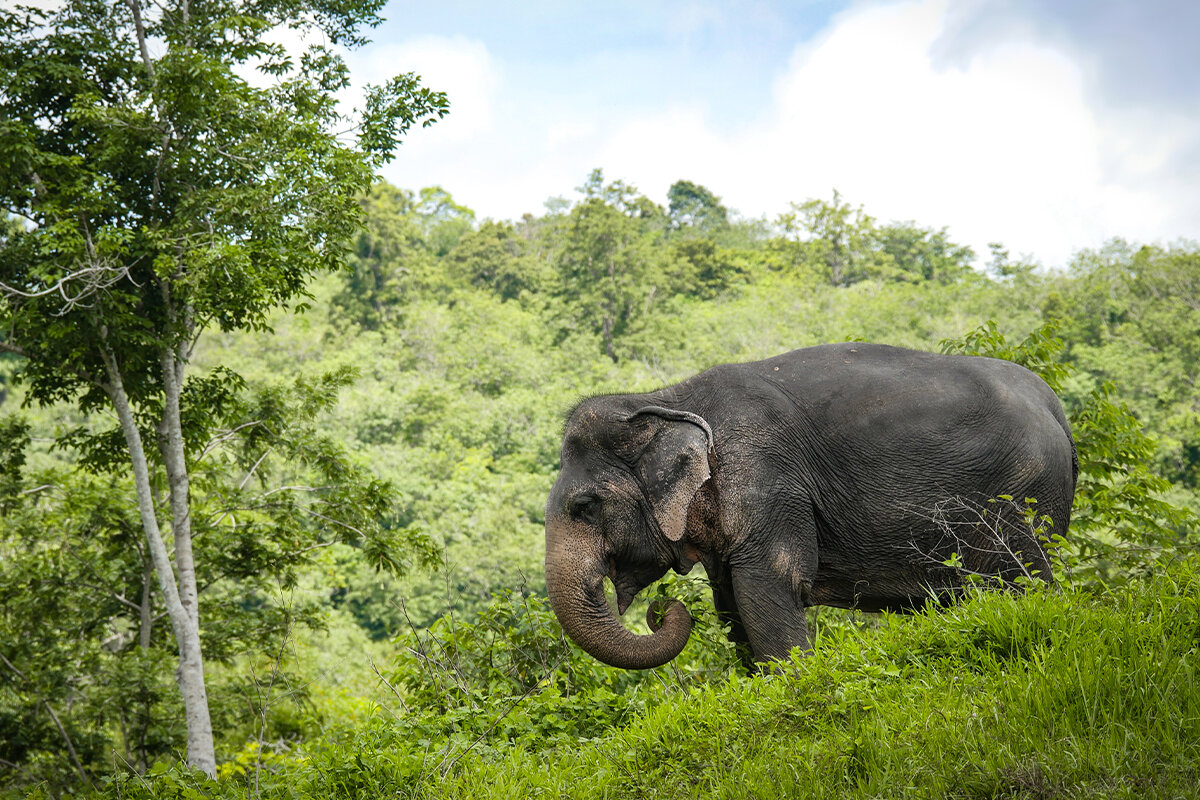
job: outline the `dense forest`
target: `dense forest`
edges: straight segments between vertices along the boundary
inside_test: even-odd
[[[239,791],[285,794],[297,768],[317,795],[336,786],[365,797],[392,785],[430,793],[451,767],[460,780],[484,780],[470,770],[527,769],[540,758],[592,759],[580,742],[648,734],[660,714],[686,715],[682,704],[744,691],[737,703],[785,703],[798,715],[819,713],[846,722],[809,683],[821,669],[830,684],[909,675],[911,651],[895,637],[948,636],[955,626],[1014,626],[1024,649],[1071,636],[1045,615],[1126,614],[1163,580],[1198,612],[1190,548],[1200,462],[1199,377],[1200,253],[1193,247],[1142,247],[1115,241],[1054,272],[994,250],[984,269],[944,231],[907,222],[880,223],[839,197],[798,204],[775,220],[741,220],[705,188],[680,180],[666,209],[596,170],[570,200],[551,200],[546,213],[513,222],[479,221],[440,187],[412,192],[377,183],[362,200],[367,216],[347,270],[316,279],[303,312],[281,310],[263,331],[206,335],[196,352],[197,373],[231,393],[227,437],[271,413],[288,420],[287,443],[318,439],[351,469],[374,475],[388,501],[377,510],[389,548],[323,533],[300,555],[263,498],[279,488],[328,480],[305,454],[252,473],[253,492],[232,503],[227,482],[249,472],[258,450],[219,465],[195,488],[205,521],[196,538],[221,776]],[[653,389],[716,363],[764,357],[799,346],[850,339],[995,353],[1026,361],[1054,380],[1074,422],[1085,466],[1075,525],[1059,559],[1067,587],[1021,599],[980,598],[977,608],[913,622],[817,611],[818,656],[794,664],[795,696],[764,699],[738,668],[711,611],[700,571],[669,586],[706,624],[676,664],[643,674],[603,668],[565,642],[544,602],[542,508],[556,469],[563,416],[579,398],[602,391]],[[17,359],[4,359],[7,466],[2,534],[5,662],[2,728],[12,789],[46,782],[52,793],[113,772],[130,775],[173,760],[181,744],[179,701],[170,684],[172,642],[153,597],[133,517],[136,505],[128,474],[89,467],[93,442],[113,423],[63,405],[24,408]]]
[[[842,195],[796,201],[772,218],[743,218],[708,187],[679,179],[660,203],[598,169],[521,220],[480,219],[439,186],[410,191],[371,179],[382,146],[368,137],[344,153],[319,136],[325,107],[293,84],[286,99],[315,115],[305,136],[266,111],[254,131],[287,132],[314,160],[216,177],[207,204],[228,203],[221,241],[174,215],[148,240],[75,242],[58,222],[37,226],[10,213],[0,237],[0,675],[0,797],[795,797],[1181,797],[1200,785],[1200,562],[1195,557],[1200,491],[1200,251],[1196,243],[1142,244],[1118,240],[1047,266],[995,244],[976,254],[934,221],[880,221]],[[902,616],[810,609],[816,647],[763,675],[746,676],[715,615],[702,568],[646,591],[684,599],[697,627],[681,657],[653,671],[603,667],[565,639],[544,598],[544,502],[557,473],[564,415],[584,396],[659,388],[719,363],[760,359],[811,344],[849,339],[1012,359],[1038,372],[1062,398],[1078,442],[1082,474],[1068,534],[1043,531],[1059,581],[1031,581],[1020,594],[977,588],[961,605]],[[73,296],[45,265],[60,252],[167,253],[180,241],[207,251],[183,271],[138,261]],[[183,654],[187,617],[198,624],[216,767],[196,762]],[[325,227],[293,236],[292,215],[257,217],[264,201],[239,182],[280,176],[270,192],[306,210],[312,183],[347,187],[312,213]],[[196,610],[165,590],[146,516],[160,523],[173,559],[186,537]],[[390,123],[401,128],[445,112],[440,100],[411,83],[393,86]],[[52,162],[64,185],[81,180],[77,161]],[[11,66],[21,43],[10,18],[3,62]],[[134,440],[148,442],[141,467],[128,457]],[[104,215],[136,206],[134,187]],[[25,151],[7,144],[0,154],[16,165]],[[136,163],[111,142],[113,163]],[[637,628],[646,597],[625,618]],[[321,248],[351,230],[344,248]]]

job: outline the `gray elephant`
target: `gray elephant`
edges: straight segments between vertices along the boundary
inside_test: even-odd
[[[600,396],[582,401],[567,418],[561,454],[561,469],[546,506],[546,583],[551,604],[566,633],[588,653],[613,666],[636,669],[662,665],[680,653],[690,634],[691,616],[679,601],[651,606],[651,635],[638,636],[623,628],[606,603],[602,579],[611,578],[622,615],[636,594],[671,569],[683,574],[700,562],[708,572],[718,613],[750,663],[784,658],[791,648],[810,646],[804,608],[819,604],[872,611],[913,609],[933,596],[952,601],[964,571],[992,575],[1009,582],[1031,571],[1050,579],[1050,565],[1017,504],[1034,497],[1038,514],[1050,517],[1055,534],[1067,531],[1078,469],[1075,445],[1059,399],[1040,378],[1014,363],[982,357],[940,355],[863,342],[809,347],[754,363],[719,365],[683,382],[648,394]],[[957,554],[962,568],[945,566]],[[1019,503],[993,501],[1007,495]]]

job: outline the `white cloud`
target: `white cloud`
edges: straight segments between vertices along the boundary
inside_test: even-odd
[[[483,43],[460,36],[447,37],[429,35],[406,40],[394,46],[369,48],[365,55],[351,57],[351,63],[356,83],[380,83],[400,73],[413,71],[421,76],[422,84],[434,90],[446,92],[451,101],[451,114],[437,124],[437,137],[444,146],[458,145],[491,132],[494,124],[494,98],[502,82],[498,66]]]
[[[1184,233],[1161,226],[1170,216],[1170,202],[1152,180],[1181,138],[1157,127],[1158,119],[1133,120],[1125,128],[1103,128],[1085,102],[1083,72],[1069,57],[1046,46],[1010,44],[993,48],[958,69],[936,69],[929,53],[944,24],[945,2],[927,1],[856,9],[836,19],[825,37],[798,49],[774,87],[773,108],[761,110],[748,133],[716,134],[699,113],[674,109],[624,125],[601,151],[615,174],[662,193],[679,176],[702,181],[743,213],[776,215],[790,202],[829,196],[833,188],[880,219],[915,219],[919,224],[950,227],[951,235],[985,253],[988,241],[1000,240],[1017,253],[1030,253],[1049,264],[1062,264],[1077,247],[1095,245],[1115,234],[1150,240]],[[1123,157],[1121,170],[1110,169],[1114,153]]]
[[[786,68],[775,77],[768,107],[748,108],[736,118],[718,117],[705,104],[669,104],[653,112],[588,106],[586,82],[568,99],[538,86],[513,86],[503,80],[501,66],[480,41],[426,37],[373,53],[373,70],[416,69],[431,86],[451,93],[452,115],[426,133],[414,132],[386,177],[409,188],[438,182],[482,215],[508,219],[539,210],[545,197],[568,193],[596,166],[663,202],[669,185],[680,178],[703,183],[744,214],[776,216],[792,201],[828,196],[834,188],[876,217],[949,228],[951,236],[985,254],[988,241],[1002,241],[1013,253],[1029,253],[1051,266],[1065,262],[1074,250],[1118,235],[1144,241],[1200,236],[1200,201],[1194,186],[1173,178],[1170,169],[1200,121],[1187,113],[1115,115],[1089,106],[1084,65],[1066,51],[1016,35],[948,63],[935,57],[938,38],[946,30],[947,0],[914,0],[856,7],[836,17],[821,36],[797,48]]]
[[[746,151],[767,154],[759,168],[774,175],[770,184],[744,189],[772,199],[774,205],[811,195],[826,196],[835,185],[850,201],[863,203],[873,215],[949,226],[953,234],[982,251],[990,239],[1002,239],[1019,251],[1031,251],[1051,261],[1061,261],[1087,232],[1087,219],[1094,218],[1099,177],[1097,128],[1082,98],[1082,74],[1071,62],[1056,52],[1024,44],[995,49],[962,69],[935,70],[928,52],[942,29],[944,4],[929,1],[866,9],[846,15],[816,47],[799,53],[776,87],[776,118]]]

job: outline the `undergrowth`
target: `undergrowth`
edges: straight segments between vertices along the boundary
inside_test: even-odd
[[[908,798],[1195,797],[1200,775],[1200,562],[1193,558],[1171,564],[1158,574],[1106,591],[1043,587],[1021,594],[977,591],[957,606],[883,618],[878,624],[820,624],[814,650],[763,676],[749,677],[693,662],[707,679],[666,672],[647,680],[618,679],[562,641],[540,604],[509,596],[472,629],[407,643],[393,672],[396,706],[380,706],[365,725],[330,726],[322,740],[259,760],[257,785],[246,770],[228,766],[219,782],[207,782],[173,768],[114,778],[102,790],[105,797],[434,798],[568,797],[573,798],[766,798],[785,797]],[[460,672],[452,655],[469,649],[476,674]],[[490,660],[475,661],[479,649],[491,647]]]

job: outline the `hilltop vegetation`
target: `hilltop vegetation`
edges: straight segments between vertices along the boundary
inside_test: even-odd
[[[304,308],[276,313],[263,331],[212,331],[198,341],[194,388],[224,400],[209,434],[231,447],[217,458],[192,450],[202,610],[220,781],[208,784],[173,765],[183,742],[169,633],[137,535],[133,482],[102,459],[112,420],[65,405],[25,407],[20,358],[0,356],[0,728],[0,790],[17,797],[36,786],[55,796],[92,787],[112,797],[185,795],[190,789],[229,796],[771,796],[1174,796],[1200,779],[1195,632],[1200,624],[1193,512],[1200,506],[1200,251],[1195,245],[1141,246],[1115,241],[1052,272],[994,246],[983,267],[942,229],[875,220],[840,196],[795,204],[772,220],[742,220],[706,188],[683,180],[671,187],[666,208],[596,170],[573,198],[513,222],[479,220],[439,187],[412,192],[377,183],[361,201],[367,218],[344,270],[313,281]],[[1077,430],[1084,468],[1076,522],[1060,554],[1065,586],[1016,597],[984,594],[953,610],[901,619],[817,612],[818,648],[771,677],[741,677],[712,613],[701,570],[662,589],[687,600],[701,627],[677,663],[640,674],[603,668],[566,642],[542,602],[543,502],[556,470],[562,415],[587,394],[652,389],[713,365],[851,337],[912,347],[989,353],[1025,362],[1055,384]],[[320,495],[369,521],[371,536],[346,535],[322,511],[278,487],[334,488],[345,480],[366,493]]]

